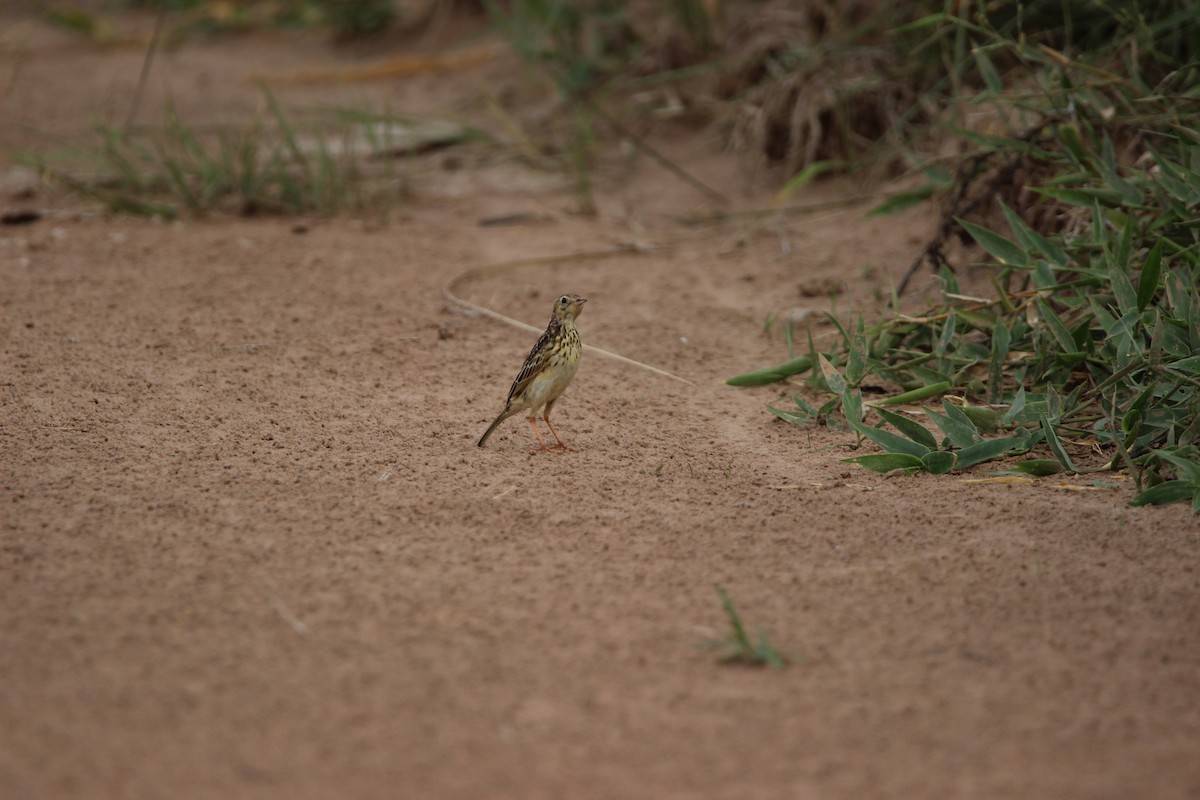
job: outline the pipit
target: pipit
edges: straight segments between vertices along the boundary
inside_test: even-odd
[[[546,330],[534,345],[509,391],[505,408],[491,424],[477,443],[481,448],[493,432],[503,421],[522,411],[529,410],[529,421],[542,450],[550,450],[542,438],[536,424],[537,412],[544,407],[543,418],[561,449],[568,450],[550,422],[550,413],[555,403],[571,382],[577,372],[582,348],[575,321],[587,299],[573,294],[560,296],[554,303],[553,313]]]

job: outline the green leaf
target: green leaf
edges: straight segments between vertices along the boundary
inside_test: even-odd
[[[870,440],[890,453],[902,453],[919,458],[929,452],[930,448],[916,441],[883,429],[872,427],[861,422],[852,422],[850,427],[862,436]]]
[[[1132,309],[1120,318],[1112,321],[1112,325],[1106,330],[1109,340],[1106,344],[1114,354],[1115,360],[1119,365],[1123,365],[1133,359],[1141,356],[1143,348],[1141,337],[1135,332],[1135,328],[1140,329],[1140,320],[1141,314],[1136,309]]]
[[[730,596],[723,588],[717,585],[716,589],[722,601],[722,605],[730,622],[733,633],[733,640],[740,645],[749,645],[749,638],[745,631],[744,626]]]
[[[958,468],[962,469],[1001,457],[1011,450],[1019,450],[1027,448],[1027,438],[1020,436],[1012,436],[1001,438],[981,441],[957,452]]]
[[[1109,207],[1118,207],[1121,203],[1121,198],[1118,193],[1106,189],[1080,188],[1032,187],[1035,192],[1068,205],[1091,207],[1098,201]]]
[[[947,415],[940,414],[925,407],[924,411],[942,431],[955,447],[964,448],[971,446],[978,440],[977,430],[969,422],[965,425],[959,421]]]
[[[975,48],[972,52],[981,76],[989,91],[995,95],[1003,94],[1004,87],[999,75],[987,54],[986,48]]]
[[[931,450],[936,450],[938,446],[935,437],[923,426],[914,420],[879,407],[876,412],[894,427],[907,437]]]
[[[1105,158],[1095,162],[1105,185],[1117,192],[1126,205],[1139,206],[1143,200],[1142,193],[1124,179],[1120,177],[1114,166],[1107,163]]]
[[[981,433],[993,433],[1001,426],[1001,414],[994,409],[984,406],[966,405],[959,409]]]
[[[840,393],[841,402],[843,414],[851,425],[860,424],[864,417],[864,413],[861,394],[858,390],[848,390]]]
[[[1118,241],[1118,247],[1115,255],[1114,262],[1128,278],[1128,273],[1132,258],[1133,246],[1133,241],[1135,226],[1125,213],[1121,213],[1119,219],[1114,219],[1114,223],[1120,225],[1121,235]]]
[[[958,405],[950,402],[948,398],[943,398],[942,401],[943,408],[946,412],[948,417],[964,428],[969,429],[973,432],[974,438],[979,439],[978,430],[972,421],[962,410]]]
[[[1138,310],[1144,310],[1158,290],[1162,261],[1163,240],[1159,239],[1148,255],[1140,276],[1136,297]]]
[[[847,166],[846,162],[838,160],[819,160],[810,163],[790,179],[778,193],[775,198],[776,203],[783,202],[797,189],[803,186],[822,174],[834,170],[842,169]]]
[[[943,325],[942,330],[938,338],[935,352],[942,354],[947,353],[955,340],[957,328],[955,311],[951,310]]]
[[[1057,131],[1060,140],[1065,147],[1067,152],[1079,167],[1089,170],[1093,169],[1093,158],[1087,147],[1082,142],[1077,123],[1064,123],[1058,127]]]
[[[799,374],[811,369],[813,360],[810,355],[804,355],[778,365],[735,376],[725,381],[727,385],[743,387],[759,386],[781,381],[792,375]]]
[[[957,308],[954,313],[970,325],[980,330],[989,331],[997,324],[998,320],[994,312],[988,311],[975,310],[967,308]]]
[[[1137,293],[1129,277],[1126,263],[1112,263],[1109,272],[1110,284],[1118,303],[1118,307],[1122,316],[1126,316],[1139,310],[1137,297]]]
[[[999,205],[1012,231],[1027,253],[1036,251],[1060,268],[1067,268],[1070,263],[1070,258],[1062,249],[1032,228],[1000,199]]]
[[[1058,315],[1044,299],[1039,298],[1037,302],[1040,317],[1049,328],[1059,346],[1061,352],[1065,354],[1073,354],[1078,352],[1078,347],[1069,330]]]
[[[1109,224],[1099,197],[1093,195],[1092,208],[1091,240],[1096,246],[1106,248],[1111,236]],[[1117,195],[1108,206],[1115,207],[1120,207],[1120,199]]]
[[[1072,473],[1078,473],[1078,470],[1073,463],[1062,444],[1049,420],[1045,414],[1039,414],[1039,420],[1048,446],[1052,453],[1062,466]]]
[[[855,463],[872,471],[882,474],[898,470],[915,471],[924,467],[924,462],[919,458],[911,455],[898,453],[890,453],[886,454],[874,454],[842,459],[844,463]]]
[[[929,200],[938,189],[933,185],[926,185],[917,189],[893,195],[869,211],[866,216],[871,217],[887,215],[901,211]]]
[[[931,384],[871,403],[870,405],[874,407],[912,403],[921,401],[948,391],[952,388],[952,383],[945,381]]]
[[[1165,364],[1164,366],[1170,369],[1187,373],[1200,374],[1200,355],[1195,356],[1191,356]]]
[[[1030,459],[1014,463],[1013,468],[1018,471],[1035,476],[1046,476],[1059,473],[1063,469],[1061,464],[1057,460],[1039,459]]]
[[[784,668],[785,664],[785,659],[770,643],[765,633],[760,631],[757,638],[753,651],[754,656],[760,661],[773,669],[780,670]]]
[[[944,474],[949,472],[955,467],[957,459],[953,453],[946,451],[933,451],[924,455],[921,459],[925,469],[932,474]]]
[[[845,376],[848,384],[857,387],[866,373],[865,332],[863,319],[861,314],[858,318],[855,333],[849,343]]]
[[[806,425],[812,423],[813,419],[810,414],[789,412],[778,409],[770,405],[766,405],[767,409],[773,414],[786,422],[793,424]]]
[[[836,394],[844,394],[847,388],[847,381],[828,359],[827,357],[822,354],[818,353],[818,360],[821,371],[831,391]]]
[[[1034,286],[1039,289],[1051,288],[1059,284],[1053,269],[1048,262],[1039,259],[1034,266]]]
[[[1002,263],[1017,266],[1026,266],[1029,260],[1027,255],[1019,246],[1007,239],[987,229],[969,222],[960,218],[955,219],[973,239],[990,254]]]
[[[1181,479],[1185,479],[1195,487],[1200,488],[1200,464],[1185,458],[1177,453],[1161,450],[1156,450],[1155,455],[1175,466],[1179,472]]]
[[[1147,141],[1147,146],[1161,172],[1157,177],[1160,184],[1171,194],[1176,198],[1189,205],[1200,201],[1200,177],[1193,172],[1187,171],[1167,158]]]
[[[1019,416],[1025,407],[1026,399],[1026,394],[1023,386],[1018,390],[1011,405],[1002,418],[1003,424],[1010,425]]]
[[[1046,388],[1045,394],[1048,419],[1054,422],[1058,422],[1061,418],[1062,414],[1062,400],[1059,394],[1054,389],[1052,385]]]
[[[844,345],[848,351],[851,345],[851,339],[850,335],[837,317],[837,316],[830,312],[825,312],[824,316],[837,330],[842,338]]]
[[[892,33],[904,33],[931,27],[945,23],[955,23],[959,22],[958,18],[943,12],[937,12],[918,19],[914,21],[900,26],[894,29]]]
[[[1002,396],[1003,391],[1005,359],[1010,349],[1011,339],[1010,330],[998,320],[993,328],[989,364],[989,402],[998,403]]]
[[[1163,505],[1192,499],[1196,491],[1188,481],[1178,480],[1171,480],[1156,485],[1141,492],[1130,501],[1130,505],[1136,506],[1155,505]]]
[[[941,286],[942,292],[948,294],[956,294],[960,293],[960,288],[955,274],[948,264],[942,263],[938,269],[938,275]]]

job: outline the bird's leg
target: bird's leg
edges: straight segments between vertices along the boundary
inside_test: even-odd
[[[540,446],[538,450],[534,450],[535,453],[540,451],[553,452],[552,448],[548,447],[545,443],[538,430],[536,424],[536,415],[529,418],[529,422],[538,441]]]
[[[576,452],[574,448],[567,446],[561,439],[554,428],[549,419],[549,410],[547,409],[543,417],[547,425],[558,443],[558,446],[564,451]]]

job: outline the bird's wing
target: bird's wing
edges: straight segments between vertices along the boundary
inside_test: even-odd
[[[510,389],[506,402],[510,401],[524,391],[538,374],[542,371],[551,355],[551,344],[556,333],[552,326],[545,331],[534,345]]]

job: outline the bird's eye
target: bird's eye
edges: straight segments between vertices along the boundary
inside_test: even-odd
[[[559,301],[559,304],[564,306],[568,305],[570,301],[567,296],[562,296]]]

